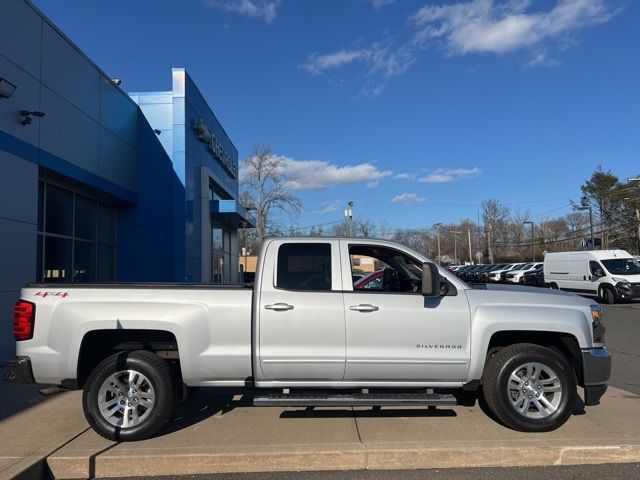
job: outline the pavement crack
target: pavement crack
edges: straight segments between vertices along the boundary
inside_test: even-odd
[[[350,407],[353,415],[354,421],[359,443],[364,446],[364,470],[368,470],[368,446],[362,439],[358,423],[358,419],[354,407]]]

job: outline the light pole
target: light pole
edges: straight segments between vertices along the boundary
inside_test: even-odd
[[[471,229],[469,229],[467,230],[468,234],[468,242],[469,254],[470,262],[472,265],[473,261],[472,249],[471,238]]]
[[[347,209],[345,209],[345,217],[347,217],[348,221],[348,233],[350,237],[353,236],[353,208],[355,204],[352,200],[347,203]]]
[[[591,206],[587,206],[589,207],[580,208],[579,210],[584,211],[589,211],[590,232],[591,244],[591,250],[595,250],[594,236],[593,223],[593,211]]]
[[[440,234],[440,228],[443,224],[440,222],[435,224],[435,225],[437,229],[437,248],[438,260],[438,264],[441,265],[441,253]]]
[[[534,223],[531,221],[525,221],[524,220],[523,225],[530,224],[531,226],[531,237],[532,257],[532,261],[535,262],[535,254],[534,235]]]
[[[457,257],[457,235],[463,233],[460,231],[453,231],[450,233],[454,234],[454,260],[455,264],[458,264]]]
[[[636,213],[637,225],[637,238],[638,252],[640,255],[640,209],[636,208],[635,213]],[[635,178],[630,178],[629,177],[628,182],[640,182],[640,177],[633,177]]]

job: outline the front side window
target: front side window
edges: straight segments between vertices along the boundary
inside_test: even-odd
[[[598,276],[602,276],[603,274],[602,268],[598,262],[596,261],[590,261],[589,264],[590,273],[593,275]]]
[[[354,258],[360,258],[360,265],[367,264],[371,265],[373,271],[354,283],[354,292],[371,292],[376,291],[396,293],[422,293],[422,262],[402,252],[391,248],[371,245],[351,245],[349,249],[352,267],[352,273],[354,268]]]
[[[276,287],[284,289],[318,291],[331,291],[331,245],[327,243],[288,243],[280,246],[278,252]]]

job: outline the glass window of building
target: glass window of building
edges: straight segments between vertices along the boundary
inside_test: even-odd
[[[231,251],[230,232],[221,225],[214,223],[211,230],[211,239],[212,237],[211,252],[212,267],[211,270],[212,274],[211,283],[221,283],[229,280],[230,276],[231,260]]]
[[[39,181],[39,196],[37,258],[37,281],[75,283],[105,281],[114,281],[116,277],[116,210],[96,200],[56,185],[43,181]]]

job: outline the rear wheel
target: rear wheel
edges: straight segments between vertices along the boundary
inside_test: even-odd
[[[601,287],[599,296],[605,304],[614,304],[616,300],[614,291],[611,288],[607,287]]]
[[[494,414],[506,425],[512,429],[529,432],[539,432],[555,430],[567,421],[571,415],[576,401],[576,380],[574,372],[564,357],[547,348],[532,344],[522,344],[510,345],[499,351],[488,361],[483,382],[483,391],[487,404]]]
[[[140,440],[152,436],[167,422],[175,406],[176,394],[169,368],[165,361],[153,353],[146,351],[121,352],[109,357],[96,366],[89,376],[84,388],[83,399],[83,407],[86,419],[95,431],[107,439],[118,441]]]

